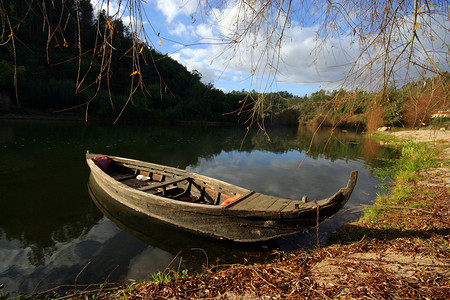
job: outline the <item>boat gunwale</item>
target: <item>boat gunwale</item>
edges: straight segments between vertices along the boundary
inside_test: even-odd
[[[110,183],[111,187],[106,187],[110,190],[115,190],[114,186],[116,185],[130,194],[135,194],[142,198],[148,199],[152,199],[165,202],[179,206],[181,209],[181,206],[189,207],[202,208],[206,208],[211,210],[215,210],[219,211],[225,208],[217,205],[215,205],[198,203],[194,203],[182,201],[148,193],[131,187],[117,180],[113,177],[106,173],[101,170],[91,159],[87,159],[89,165],[95,167],[95,173],[99,175],[102,178]],[[110,158],[112,156],[107,156]],[[94,170],[91,168],[92,172]]]
[[[295,202],[299,205],[299,209],[283,212],[284,217],[281,219],[292,219],[296,216],[287,216],[292,214],[303,213],[314,210],[319,206],[319,210],[325,208],[329,208],[341,205],[342,201],[345,204],[351,195],[356,184],[357,175],[357,171],[352,171],[347,185],[341,188],[335,193],[329,197],[322,199],[304,203],[299,200],[290,199],[258,193],[248,189],[238,186],[210,177],[169,166],[163,165],[127,158],[88,152],[86,155],[86,160],[91,170],[98,174],[102,178],[108,181],[112,187],[106,187],[111,190],[114,190],[113,186],[117,186],[129,193],[134,194],[142,198],[166,202],[167,204],[176,205],[180,210],[183,206],[187,209],[192,208],[201,208],[206,209],[212,212],[221,212],[226,214],[232,216],[233,207],[250,196],[255,195],[265,197],[274,197],[281,201]],[[143,167],[154,168],[165,172],[168,171],[174,175],[179,176],[187,176],[195,180],[200,180],[206,183],[213,184],[218,186],[223,185],[244,193],[241,198],[224,206],[210,204],[194,203],[179,200],[148,193],[129,186],[119,181],[104,171],[93,162],[93,157],[107,157],[114,161],[121,163],[129,163],[137,167]],[[344,199],[333,204],[333,199],[338,198],[340,193]],[[263,218],[271,217],[266,215],[260,217]]]

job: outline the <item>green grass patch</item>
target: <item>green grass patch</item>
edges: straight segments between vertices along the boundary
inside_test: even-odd
[[[382,194],[378,195],[376,203],[365,211],[362,220],[372,222],[385,218],[383,211],[387,208],[397,206],[409,199],[410,201],[412,191],[409,182],[417,179],[417,171],[429,167],[439,166],[435,158],[439,150],[431,148],[425,143],[417,143],[409,141],[395,143],[401,148],[401,155],[397,158],[389,160],[384,168],[375,170],[376,176],[383,182],[381,186]],[[409,203],[408,206],[412,208],[420,208],[426,205],[423,201]],[[388,138],[393,141],[396,140],[387,135],[379,135],[378,133],[377,138]],[[387,188],[390,187],[389,194]]]
[[[395,136],[384,133],[375,133],[371,134],[368,134],[367,136],[374,140],[381,141],[381,142],[389,144],[398,143],[400,140],[396,137]]]
[[[402,143],[401,142],[402,152],[401,156],[398,161],[395,165],[398,172],[415,172],[421,169],[438,165],[437,161],[433,158],[438,154],[438,150],[431,148],[425,143],[416,143],[411,141],[407,141]]]
[[[423,201],[417,201],[419,202],[415,202],[408,205],[410,206],[407,207],[412,208],[426,208],[427,206],[425,202]]]
[[[366,210],[365,211],[363,217],[362,217],[364,221],[373,222],[377,221],[382,215],[382,209],[373,207]]]
[[[430,148],[426,143],[417,143],[410,141],[398,143],[401,148],[401,154],[398,158],[390,160],[388,166],[388,170],[378,170],[377,172],[382,175],[389,174],[394,181],[394,185],[397,184],[406,183],[416,178],[416,173],[417,171],[425,168],[438,166],[438,163],[435,158],[438,153],[437,149]]]
[[[185,278],[188,277],[188,271],[189,270],[185,269],[181,271],[182,272],[178,271],[172,270],[168,272],[158,272],[153,274],[152,276],[153,282],[158,283],[168,282],[175,279]]]
[[[403,183],[407,183],[409,181],[400,181],[400,184],[394,186],[391,194],[387,201],[386,205],[395,205],[409,198],[411,191],[410,187]]]

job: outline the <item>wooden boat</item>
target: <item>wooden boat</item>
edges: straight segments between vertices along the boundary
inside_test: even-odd
[[[108,197],[131,209],[140,214],[191,232],[216,238],[244,242],[253,242],[262,241],[307,230],[316,226],[317,222],[322,222],[335,214],[339,209],[343,207],[351,195],[357,181],[357,171],[353,171],[346,187],[342,188],[329,198],[307,202],[305,197],[301,200],[291,200],[262,194],[212,178],[171,167],[130,159],[99,154],[94,154],[87,152],[86,161],[91,170],[90,181],[95,183]],[[141,177],[144,181],[136,179]]]

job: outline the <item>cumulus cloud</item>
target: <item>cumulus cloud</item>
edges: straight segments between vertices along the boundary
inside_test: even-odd
[[[144,25],[148,24],[148,22],[137,19],[135,17],[131,16],[126,16],[121,18],[122,21],[125,26],[129,27],[134,31],[138,32],[139,33],[141,32]]]
[[[113,16],[115,18],[120,18],[125,26],[130,27],[134,31],[141,33],[143,25],[149,24],[148,22],[140,19],[132,15],[132,13],[128,7],[122,4],[122,1],[116,0],[117,1],[112,0],[108,1],[102,0],[91,0],[91,3],[96,11],[101,12],[99,11],[105,10],[109,16]]]
[[[314,38],[317,28],[313,27],[305,28],[295,27],[289,32],[289,36],[280,51],[281,61],[277,78],[283,82],[289,82],[301,85],[315,83],[318,85],[328,85],[334,87],[344,78],[349,69],[352,62],[357,53],[357,49],[354,47],[349,39],[331,40],[323,45],[324,51],[317,53],[318,41]]]
[[[201,81],[206,84],[210,83],[214,83],[214,82],[218,75],[217,72],[206,63],[199,57],[205,57],[205,53],[195,55],[183,54],[183,56],[179,53],[169,54],[171,58],[176,60],[185,66],[191,72],[195,70],[199,72],[202,76]],[[206,49],[203,49],[198,52],[202,52],[207,51]],[[192,53],[192,48],[187,50]]]
[[[191,15],[197,11],[198,7],[198,0],[153,0],[153,2],[156,2],[156,8],[164,14],[168,23],[170,23],[179,15]]]
[[[229,42],[236,37],[234,33],[248,22],[248,18],[254,13],[248,6],[239,7],[235,1],[228,2],[222,7],[212,9],[209,14],[202,17],[202,22],[192,22],[191,18],[185,18],[196,13],[202,0],[152,0],[149,5],[153,5],[165,17],[167,32],[176,39],[180,39],[180,44],[189,45],[198,44],[194,47],[186,47],[178,45],[174,45],[172,57],[187,67],[189,71],[196,70],[202,73],[202,81],[208,83],[226,79],[241,83],[249,78],[251,73],[256,74],[262,70],[253,70],[255,64],[259,59],[263,43],[260,44],[261,49],[255,49],[252,37],[239,41],[234,49]],[[294,74],[307,70],[318,71],[311,67],[297,66],[298,54],[301,53],[302,62],[306,64],[309,59],[309,53],[311,49],[311,45],[304,42],[306,40],[311,43],[313,32],[304,29],[302,37],[296,36],[283,45],[283,60],[288,63],[295,62],[291,67],[284,68],[280,80],[287,82],[298,81],[302,74]],[[123,22],[133,24],[133,19],[126,17]],[[243,24],[236,24],[236,19],[242,20]],[[258,35],[257,39],[263,41],[264,37]],[[260,67],[264,68],[264,62],[260,60]],[[308,75],[303,75],[306,78],[313,78]],[[311,32],[311,36],[306,35]]]
[[[169,29],[169,33],[172,35],[176,36],[181,37],[188,35],[189,35],[189,32],[186,25],[181,22],[177,22],[174,26]]]
[[[203,23],[199,22],[187,24],[175,19],[195,13],[198,1],[164,0],[155,0],[158,8],[172,26],[169,33],[182,38],[188,37],[196,43],[204,44],[193,48],[177,48],[177,53],[171,56],[182,63],[190,70],[196,70],[202,73],[204,82],[215,82],[219,78],[241,83],[246,80],[250,82],[261,81],[260,87],[264,87],[264,81],[274,77],[278,82],[282,83],[319,88],[333,89],[341,85],[353,65],[361,50],[350,35],[337,39],[330,39],[325,42],[317,39],[316,34],[319,28],[315,26],[301,26],[294,22],[288,24],[283,33],[284,37],[281,44],[277,48],[276,39],[272,40],[271,47],[266,48],[268,36],[263,34],[265,27],[268,23],[263,22],[254,34],[246,35],[244,39],[239,34],[248,24],[256,10],[249,10],[247,6],[237,6],[243,2],[230,1],[225,3],[223,7],[213,9],[203,19]],[[437,32],[437,29],[423,27],[425,22],[421,22],[418,33],[422,39],[424,47],[428,49],[440,49],[438,53],[429,52],[430,55],[441,55],[436,61],[442,64],[448,63],[448,32]],[[362,67],[375,52],[366,54],[358,67]],[[372,73],[367,77],[358,79],[354,84],[358,84],[365,80],[372,80],[371,75],[376,78],[377,74]],[[432,32],[435,40],[421,36],[421,32]],[[437,20],[443,24],[448,24],[449,20]],[[411,26],[409,23],[403,30],[410,30]],[[278,22],[282,24],[284,20],[282,15]],[[436,47],[436,43],[441,43],[443,47]],[[379,67],[378,63],[371,65],[375,68]],[[402,72],[401,68],[396,71],[398,75]],[[415,51],[418,56],[421,51]],[[266,18],[273,18],[268,14]],[[318,46],[321,51],[317,52]]]
[[[349,63],[347,55],[335,50],[331,57],[314,60],[312,52],[318,44],[314,38],[317,27],[307,27],[293,26],[285,30],[285,37],[279,54],[277,48],[266,47],[267,36],[260,32],[254,35],[250,35],[236,43],[217,45],[217,41],[224,43],[232,41],[239,37],[239,28],[245,28],[247,20],[254,12],[238,6],[231,1],[228,6],[222,8],[222,10],[214,9],[206,21],[208,25],[200,24],[195,27],[195,33],[200,40],[212,43],[201,49],[184,49],[179,53],[179,57],[184,59],[184,63],[195,65],[198,69],[201,64],[202,69],[212,68],[215,74],[220,74],[224,79],[228,74],[237,82],[242,82],[254,75],[251,82],[264,81],[270,77],[276,75],[276,80],[286,83],[292,83],[300,86],[314,83],[318,86],[328,82],[335,82],[342,78],[342,69]],[[243,20],[238,25],[235,20]],[[344,49],[349,49],[350,45],[345,45]],[[228,51],[224,51],[228,47]]]

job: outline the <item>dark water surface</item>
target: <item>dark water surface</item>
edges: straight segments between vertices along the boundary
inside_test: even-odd
[[[359,170],[358,183],[350,200],[341,212],[320,226],[321,240],[325,241],[331,232],[340,226],[359,217],[361,204],[370,204],[375,197],[377,181],[370,170],[393,155],[392,150],[380,147],[373,141],[351,132],[336,132],[330,137],[330,130],[321,130],[315,137],[307,154],[313,135],[307,128],[270,129],[270,141],[260,133],[250,133],[244,141],[245,130],[237,127],[174,127],[109,125],[88,123],[36,121],[2,121],[0,125],[0,281],[7,291],[33,292],[64,284],[100,283],[106,281],[150,279],[152,273],[165,270],[168,266],[200,270],[202,266],[218,263],[243,263],[246,258],[252,261],[265,261],[273,249],[289,250],[316,245],[315,233],[302,233],[261,244],[239,244],[219,241],[197,236],[155,223],[148,232],[137,232],[127,228],[128,216],[112,222],[96,207],[87,190],[89,174],[84,158],[85,151],[129,157],[185,169],[213,177],[263,193],[294,199],[307,195],[310,200],[328,197],[346,184],[351,170]]]

